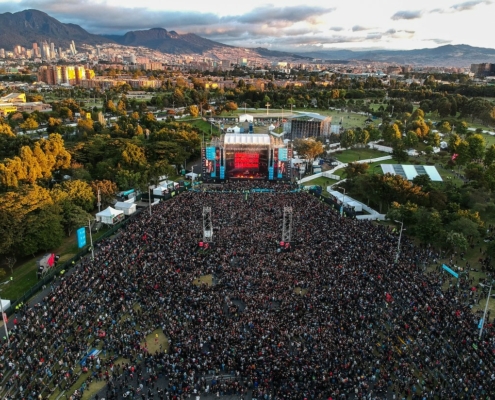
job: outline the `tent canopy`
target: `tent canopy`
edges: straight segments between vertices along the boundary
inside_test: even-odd
[[[112,225],[118,222],[124,218],[124,212],[120,210],[117,210],[109,206],[104,210],[96,214],[96,219],[101,222],[107,224],[112,224]]]
[[[191,173],[187,173],[185,176],[190,178],[194,178],[198,177],[198,174],[193,172],[189,172]]]

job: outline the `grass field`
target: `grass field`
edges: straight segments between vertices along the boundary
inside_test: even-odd
[[[344,163],[348,163],[356,161],[369,159],[383,157],[390,154],[383,152],[377,150],[366,148],[356,148],[342,151],[342,153],[333,153],[337,160]]]
[[[36,261],[45,253],[40,253],[36,258],[23,261],[20,261],[19,265],[15,266],[13,272],[12,281],[10,278],[10,270],[6,270],[7,274],[7,278],[4,278],[3,284],[0,284],[0,289],[1,297],[12,300],[19,298],[31,289],[38,282],[36,274],[37,268]],[[80,251],[77,246],[76,235],[74,232],[71,236],[66,238],[66,239],[60,247],[53,251],[56,254],[60,255],[59,263],[62,263],[70,259]],[[106,232],[105,228],[93,235],[93,240],[96,240]]]

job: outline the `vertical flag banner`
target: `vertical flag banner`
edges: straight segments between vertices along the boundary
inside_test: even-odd
[[[83,248],[85,245],[86,247],[86,232],[85,227],[82,227],[77,230],[77,232],[78,248]]]

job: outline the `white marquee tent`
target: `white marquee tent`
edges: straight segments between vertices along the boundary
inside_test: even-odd
[[[136,207],[138,206],[134,203],[121,202],[117,202],[114,206],[117,211],[123,211],[125,216],[131,215],[136,212]]]
[[[96,220],[109,225],[113,225],[119,222],[124,219],[124,212],[120,210],[117,210],[109,206],[104,210],[96,214]]]

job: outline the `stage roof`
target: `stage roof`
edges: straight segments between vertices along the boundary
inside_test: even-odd
[[[270,140],[270,136],[267,134],[243,134],[238,133],[234,134],[225,134],[224,143],[226,145],[240,144],[251,145],[270,145],[271,141]]]
[[[380,164],[383,174],[389,173],[393,175],[397,174],[408,180],[412,180],[418,175],[428,175],[432,181],[443,181],[435,166],[412,165],[390,164]]]

